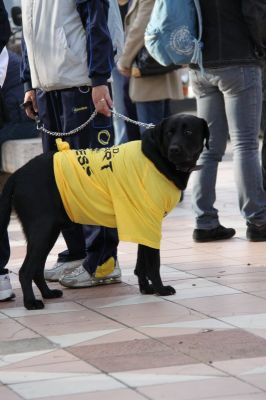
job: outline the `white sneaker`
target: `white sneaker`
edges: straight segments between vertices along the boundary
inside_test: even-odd
[[[11,286],[9,274],[3,274],[5,275],[0,275],[0,301],[2,301],[14,298],[15,296],[14,292],[13,294],[12,286]]]
[[[83,259],[79,259],[81,260],[77,260],[68,262],[56,262],[52,268],[50,269],[45,269],[44,272],[44,276],[45,280],[53,282],[57,282],[63,274],[68,274],[70,273],[83,262]]]
[[[113,258],[109,258],[103,265],[98,267],[94,274],[89,274],[82,265],[74,270],[69,274],[61,276],[59,280],[60,284],[66,287],[74,288],[89,287],[117,283],[121,282],[121,271],[117,260],[115,263]]]

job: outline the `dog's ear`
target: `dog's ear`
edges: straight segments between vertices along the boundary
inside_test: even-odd
[[[206,121],[207,120],[201,119],[203,124],[203,133],[205,141],[205,145],[208,150],[209,148],[209,140],[210,134],[208,125]]]
[[[151,128],[146,129],[143,135],[143,139],[145,136],[149,136],[152,140],[158,149],[159,150],[163,148],[163,146],[165,131],[164,124],[165,126],[165,119],[158,124]]]

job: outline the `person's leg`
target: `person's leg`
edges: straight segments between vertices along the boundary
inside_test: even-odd
[[[235,67],[230,70],[221,73],[221,90],[223,90],[230,135],[233,147],[234,157],[234,167],[235,179],[238,191],[239,205],[242,214],[248,223],[258,225],[262,225],[266,224],[266,194],[263,189],[261,169],[259,159],[259,143],[258,136],[261,118],[262,91],[261,80],[261,71],[260,67],[254,66],[243,66],[239,67]]]
[[[262,109],[261,128],[263,135],[262,145],[261,156],[262,167],[263,185],[265,192],[266,190],[266,61],[264,64],[262,78],[262,86],[263,92]]]
[[[53,91],[47,92],[40,90],[36,90],[36,98],[38,109],[38,115],[40,120],[40,124],[42,124],[46,129],[57,132],[62,132],[62,126],[60,116],[61,108],[57,99],[57,92]],[[42,145],[44,153],[50,151],[56,150],[55,137],[49,135],[42,132],[41,134],[42,138]]]
[[[112,79],[113,77],[112,86],[113,102],[115,110],[119,113],[126,116],[126,107],[125,107],[123,94],[125,77],[118,71],[117,67],[114,67],[112,71]],[[115,136],[115,144],[121,144],[127,142],[128,140],[125,121],[117,116],[113,116],[113,120]]]
[[[45,279],[52,281],[57,281],[62,272],[71,270],[80,264],[86,255],[85,248],[85,242],[82,225],[70,223],[69,228],[62,229],[62,234],[65,240],[68,249],[58,254],[58,258],[56,263],[53,268],[49,270],[45,270]],[[62,123],[63,113],[63,109],[61,96],[61,92],[59,91],[46,92],[38,90],[37,93],[37,101],[40,119],[45,128],[57,132],[63,132],[64,128]],[[46,134],[42,134],[43,151],[45,152],[53,150],[56,150],[55,137]],[[66,138],[67,141],[70,141],[70,138]]]
[[[86,245],[86,257],[82,264],[86,271],[93,275],[97,268],[112,257],[116,263],[117,257],[118,235],[116,229],[92,226],[83,226],[83,235]],[[94,110],[94,106],[92,101],[90,88],[76,88],[61,92],[62,98],[64,121],[63,129],[67,132],[88,120]],[[97,114],[94,120],[77,135],[71,136],[69,140],[72,148],[96,148],[109,147],[114,144],[114,130],[112,122],[112,118],[108,118],[101,114]]]
[[[227,120],[226,122],[223,96],[218,87],[218,79],[211,71],[207,71],[203,77],[198,71],[190,71],[190,78],[192,85],[193,91],[196,97],[197,103],[197,115],[207,121],[210,130],[209,149],[204,149],[199,159],[198,164],[203,166],[202,170],[196,171],[193,175],[192,206],[196,215],[196,228],[201,229],[211,229],[216,228],[219,224],[218,211],[214,206],[216,199],[216,183],[218,167],[218,163],[222,160],[226,147],[228,133]]]
[[[84,231],[86,240],[86,244],[87,254],[85,259],[83,263],[84,268],[91,274],[93,274],[98,266],[103,264],[105,261],[111,257],[113,257],[116,262],[117,258],[117,254],[118,238],[117,230],[115,229],[98,226],[83,226]]]
[[[126,115],[131,119],[135,121],[137,121],[138,117],[137,118],[136,104],[132,102],[129,96],[129,78],[125,78],[123,90],[122,94],[126,111]],[[131,122],[126,121],[125,126],[126,124],[126,129],[128,140],[129,141],[140,140],[140,132],[139,127]]]
[[[136,106],[138,119],[140,122],[156,124],[161,123],[162,119],[168,117],[170,114],[170,107],[169,100],[161,100],[157,101],[137,102],[136,101]],[[140,126],[140,130],[141,134],[145,131],[146,128]]]

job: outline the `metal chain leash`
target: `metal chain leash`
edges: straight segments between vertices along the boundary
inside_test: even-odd
[[[97,113],[96,109],[91,115],[89,119],[81,125],[78,127],[66,133],[62,132],[57,132],[51,131],[45,128],[44,125],[40,125],[41,122],[40,121],[38,117],[36,117],[36,119],[37,129],[51,136],[60,137],[73,135],[78,133],[82,130],[94,119],[97,114]]]
[[[136,121],[127,117],[122,114],[119,113],[113,108],[111,111],[114,115],[122,119],[127,122],[129,122],[138,126],[141,126],[147,128],[153,128],[155,125],[151,123],[145,123],[138,121]]]
[[[39,125],[42,123],[41,122],[37,116],[36,119],[37,129],[51,136],[60,137],[73,135],[78,133],[84,129],[96,116],[97,115],[97,111],[95,109],[94,111],[91,115],[88,120],[78,127],[68,132],[57,132],[51,131],[45,128],[44,125]],[[119,113],[114,109],[114,108],[110,110],[112,114],[122,119],[127,122],[129,122],[133,124],[147,128],[151,128],[155,126],[154,124],[150,123],[145,123],[137,121],[134,120]]]

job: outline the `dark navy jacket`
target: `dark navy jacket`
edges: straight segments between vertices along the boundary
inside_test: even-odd
[[[226,66],[234,64],[236,65],[249,64],[256,64],[260,63],[259,59],[259,55],[252,39],[248,24],[243,14],[243,6],[252,0],[200,0],[203,23],[203,41],[204,45],[203,52],[203,64],[205,68],[212,68]],[[265,2],[265,0],[260,1]]]
[[[79,13],[82,23],[86,32],[89,76],[92,82],[92,86],[96,86],[106,84],[111,75],[111,71],[114,65],[113,58],[113,48],[107,24],[109,4],[109,0],[75,0],[77,9]],[[24,82],[24,91],[31,89],[31,82],[29,65],[27,51],[24,40],[22,40],[22,52],[21,77],[22,82]],[[89,57],[91,53],[94,57]]]
[[[2,92],[6,109],[9,119],[13,123],[17,123],[25,121],[29,121],[29,118],[27,117],[25,111],[21,109],[20,105],[23,101],[24,93],[23,89],[23,85],[20,80],[20,71],[21,57],[17,54],[11,51],[8,51],[9,57],[7,72],[6,78],[2,90]]]

